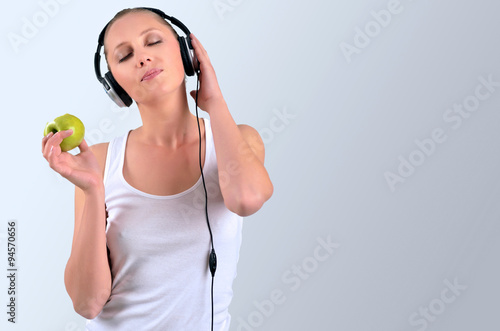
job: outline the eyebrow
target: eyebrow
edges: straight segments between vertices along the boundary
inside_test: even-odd
[[[155,28],[149,28],[147,29],[142,32],[141,32],[139,36],[141,36],[153,30],[161,31]],[[117,51],[115,50],[128,42],[124,41],[117,45],[114,49],[114,51]]]

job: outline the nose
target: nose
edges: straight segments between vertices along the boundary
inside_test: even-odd
[[[151,58],[150,57],[146,55],[143,55],[138,58],[138,67],[142,67],[147,62],[151,62]]]

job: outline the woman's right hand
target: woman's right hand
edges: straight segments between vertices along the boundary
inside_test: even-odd
[[[102,176],[100,167],[94,154],[84,139],[78,147],[81,153],[75,155],[61,151],[60,144],[64,138],[68,137],[72,134],[73,130],[59,131],[56,134],[50,133],[42,139],[42,150],[44,158],[49,162],[49,166],[54,170],[84,191],[89,191],[102,185]]]

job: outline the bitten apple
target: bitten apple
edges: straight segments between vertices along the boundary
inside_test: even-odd
[[[73,149],[80,145],[84,138],[85,132],[85,128],[81,120],[77,117],[73,115],[67,113],[63,115],[56,118],[51,122],[47,123],[44,130],[44,137],[51,132],[56,133],[60,131],[71,130],[73,131],[72,135],[66,138],[60,143],[61,151],[65,152]]]

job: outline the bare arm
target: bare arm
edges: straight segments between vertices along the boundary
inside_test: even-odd
[[[106,216],[104,200],[104,187],[99,187],[92,191],[84,192],[79,188],[75,186],[75,227],[71,254],[66,266],[64,279],[67,292],[72,300],[75,311],[80,315],[88,319],[93,319],[98,315],[107,301],[111,292],[111,273],[109,267],[107,255],[105,226],[106,222]]]
[[[216,149],[219,178],[224,178],[224,182],[219,184],[227,208],[237,214],[245,217],[253,214],[258,211],[267,200],[272,196],[274,188],[268,173],[264,165],[265,149],[261,137],[255,129],[247,125],[236,125],[224,101],[222,100],[218,103],[214,103],[207,105],[210,115],[214,144]]]
[[[66,266],[64,278],[66,289],[72,301],[76,312],[84,317],[91,319],[98,315],[111,293],[111,273],[107,259],[105,228],[105,220],[106,222],[103,177],[105,158],[107,148],[105,143],[98,144],[90,148],[85,140],[79,145],[80,153],[76,155],[61,151],[60,144],[64,139],[72,134],[72,130],[65,130],[53,134],[52,132],[42,138],[42,153],[52,169],[75,185],[75,223],[72,250]]]
[[[274,188],[268,173],[264,165],[265,148],[262,140],[256,129],[246,125],[237,125],[230,113],[219,86],[214,69],[206,51],[195,35],[190,35],[195,52],[200,64],[200,87],[198,91],[190,91],[191,95],[196,101],[200,108],[210,114],[210,121],[217,158],[220,189],[226,206],[229,210],[243,217],[251,215],[259,210],[266,201],[272,196]]]

